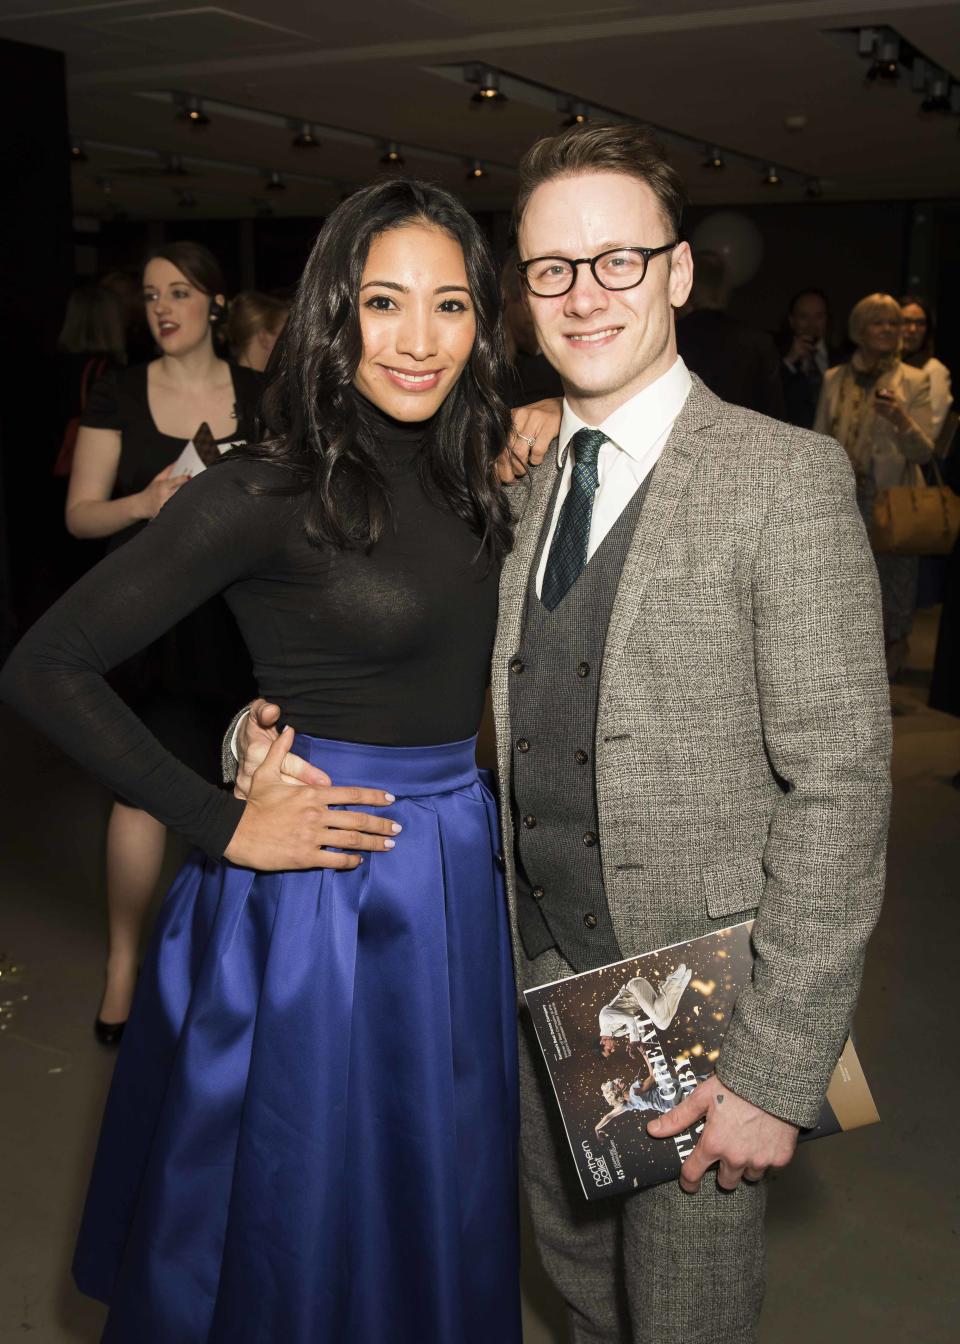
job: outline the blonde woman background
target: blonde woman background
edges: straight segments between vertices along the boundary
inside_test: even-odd
[[[835,437],[848,453],[856,475],[858,504],[869,532],[876,492],[901,483],[911,475],[913,467],[929,461],[933,454],[932,415],[929,374],[924,370],[911,367],[902,361],[902,314],[899,302],[891,296],[877,292],[859,301],[849,314],[848,333],[856,348],[849,362],[829,369],[824,378],[814,429]],[[888,674],[894,679],[904,661],[916,603],[918,557],[876,555],[881,585]]]

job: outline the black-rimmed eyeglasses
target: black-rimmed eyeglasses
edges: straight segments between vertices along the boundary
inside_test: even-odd
[[[572,259],[556,256],[539,257],[517,263],[517,268],[530,292],[539,297],[557,297],[568,293],[575,285],[578,266],[588,264],[597,283],[606,289],[614,291],[635,288],[643,282],[650,259],[677,248],[679,239],[659,247],[628,247],[607,250],[591,258]]]

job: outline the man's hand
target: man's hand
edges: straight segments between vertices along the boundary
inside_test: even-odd
[[[278,725],[280,717],[280,707],[258,698],[251,706],[246,718],[241,722],[236,735],[236,747],[238,766],[234,793],[237,798],[246,799],[249,795],[254,773],[265,760],[270,749],[279,736]],[[281,779],[285,784],[329,787],[332,782],[326,772],[288,751],[281,762]]]
[[[528,467],[538,465],[542,462],[553,439],[558,434],[562,409],[562,400],[548,399],[515,409],[512,414],[513,422],[510,442],[498,458],[497,469],[501,481],[508,484],[525,475]]]
[[[351,806],[385,807],[395,800],[392,795],[378,790],[350,787],[289,788],[280,767],[294,739],[293,728],[285,728],[272,744],[262,764],[253,775],[245,810],[224,857],[238,866],[267,871],[325,868],[354,869],[363,861],[360,854],[340,851],[384,851],[394,848],[401,826],[386,818],[341,809]]]
[[[818,343],[811,337],[795,334],[785,361],[792,366],[802,365],[813,353]]]
[[[797,1127],[766,1112],[736,1095],[714,1075],[698,1085],[694,1092],[666,1116],[660,1116],[647,1125],[648,1132],[657,1139],[671,1137],[692,1129],[706,1116],[706,1123],[694,1151],[681,1167],[680,1184],[687,1193],[696,1193],[706,1170],[719,1162],[717,1181],[722,1190],[733,1190],[742,1178],[751,1181],[760,1180],[769,1167],[785,1167],[793,1157],[798,1137]]]

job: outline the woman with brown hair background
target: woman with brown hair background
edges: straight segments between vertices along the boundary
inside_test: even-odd
[[[231,358],[240,366],[263,372],[286,321],[291,306],[288,301],[254,290],[246,290],[238,293],[229,302],[225,330],[227,343]]]
[[[225,315],[224,283],[218,262],[204,246],[182,240],[155,250],[143,271],[143,296],[149,330],[160,351],[158,359],[126,369],[114,369],[93,388],[81,417],[66,507],[66,528],[76,538],[108,538],[107,551],[118,549],[155,516],[189,477],[170,473],[175,460],[203,426],[220,451],[253,437],[262,379],[253,369],[235,367],[218,353],[213,334]],[[217,780],[219,727],[224,713],[249,686],[249,662],[230,613],[219,598],[207,603],[121,670],[115,683],[125,699],[170,749],[210,780]],[[106,874],[109,921],[109,941],[104,995],[94,1027],[104,1045],[120,1041],[135,983],[143,922],[161,873],[167,829],[151,816],[117,797],[108,824]]]

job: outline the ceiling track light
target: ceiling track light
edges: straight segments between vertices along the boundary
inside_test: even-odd
[[[569,102],[563,110],[568,114],[561,124],[564,129],[587,125],[590,119],[590,112],[588,106],[581,101]]]
[[[770,164],[765,167],[761,181],[764,186],[778,186],[782,185],[782,179],[775,165]]]
[[[926,89],[925,96],[920,104],[919,110],[923,114],[949,114],[953,111],[951,96],[951,78],[940,70],[931,75]]]
[[[402,167],[405,161],[398,142],[393,141],[388,141],[385,146],[379,160],[382,165],[392,167]]]
[[[473,181],[481,179],[487,176],[486,171],[481,161],[475,158],[470,163],[466,176],[466,181]]]
[[[810,178],[805,185],[804,193],[805,199],[814,200],[823,198],[823,186],[820,178]]]
[[[178,208],[190,209],[196,207],[198,202],[196,196],[190,191],[182,190],[177,192],[177,204]]]
[[[860,30],[858,51],[862,56],[873,57],[866,76],[868,82],[892,83],[898,80],[900,75],[901,42],[898,33],[886,28]]]
[[[82,140],[73,140],[70,145],[70,160],[74,163],[84,163],[88,162],[88,156],[85,150]]]
[[[702,167],[709,170],[718,171],[723,170],[726,166],[725,159],[717,146],[707,146],[704,151],[705,155],[702,165]]]
[[[306,149],[319,148],[320,142],[309,122],[300,122],[293,127],[297,132],[291,142],[291,147],[297,149]]]
[[[170,154],[166,158],[162,171],[164,175],[172,177],[184,177],[189,175],[184,163],[181,155],[177,154]]]
[[[265,184],[265,190],[276,192],[286,190],[286,184],[281,173],[276,171],[271,171]]]
[[[113,189],[113,184],[111,179],[106,177],[100,177],[96,179],[96,186],[101,190],[104,195],[109,197],[112,193]]]
[[[201,100],[191,95],[184,100],[177,114],[177,119],[186,123],[196,129],[202,129],[210,125],[210,119],[204,111]]]
[[[471,99],[471,103],[477,105],[501,105],[506,101],[506,97],[499,89],[499,74],[492,70],[484,70],[477,82],[478,86]]]

